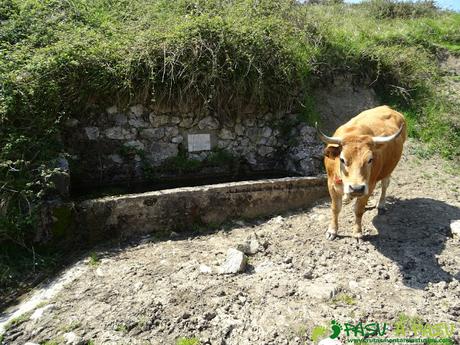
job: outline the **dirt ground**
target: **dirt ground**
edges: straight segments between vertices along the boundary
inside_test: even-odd
[[[384,337],[393,338],[393,324],[398,320],[421,320],[430,325],[446,322],[454,325],[454,342],[459,343],[460,322],[460,240],[451,236],[450,220],[460,219],[460,178],[445,171],[445,161],[435,158],[421,159],[419,145],[411,142],[405,147],[405,155],[394,173],[388,194],[387,212],[379,216],[374,208],[365,213],[362,223],[367,234],[364,243],[358,245],[351,237],[352,205],[345,205],[340,220],[339,239],[327,241],[324,234],[329,220],[329,199],[321,200],[313,208],[254,222],[239,221],[194,237],[177,237],[171,240],[161,241],[152,237],[123,248],[102,249],[90,258],[76,264],[86,268],[55,297],[41,304],[33,317],[22,317],[9,327],[3,338],[3,344],[46,343],[99,344],[194,344],[194,338],[205,344],[311,344],[314,326],[329,325],[333,319],[340,324],[364,322],[386,323],[391,326]],[[217,275],[217,267],[224,262],[227,250],[244,242],[249,236],[260,243],[260,252],[250,256],[245,272],[231,275]],[[348,340],[344,331],[338,338],[344,343]],[[409,331],[408,336],[418,337]]]

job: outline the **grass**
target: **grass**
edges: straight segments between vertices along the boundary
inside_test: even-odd
[[[183,337],[178,339],[177,338],[176,345],[199,345],[200,343],[199,339],[194,337],[190,338]]]
[[[77,321],[72,321],[68,324],[66,324],[62,325],[61,330],[62,332],[67,333],[77,329],[82,326],[81,322]]]
[[[402,332],[402,336],[406,332],[410,332],[415,325],[424,325],[424,323],[422,319],[418,316],[414,316],[408,315],[404,313],[399,313],[396,321],[394,325],[395,325],[395,332]]]
[[[5,327],[7,329],[21,324],[29,319],[31,315],[30,311],[29,313],[25,313],[11,320]]]
[[[301,339],[306,339],[308,328],[307,330],[307,326],[303,325],[298,325],[295,329],[294,334]]]
[[[228,152],[223,149],[215,149],[210,153],[208,157],[203,160],[194,159],[189,157],[184,149],[180,149],[177,155],[168,159],[159,167],[154,167],[145,162],[143,169],[146,176],[152,181],[158,180],[158,175],[164,173],[185,174],[199,171],[205,167],[227,167],[230,171],[238,163],[238,159]]]
[[[128,332],[128,329],[126,325],[124,324],[120,324],[115,327],[115,331],[119,332],[124,333],[124,334]]]
[[[99,255],[95,252],[91,252],[89,256],[89,259],[88,264],[91,266],[95,267],[99,265],[100,263],[100,259]]]
[[[409,326],[412,324],[418,324],[422,323],[423,325],[423,321],[419,316],[415,315],[414,316],[403,313],[399,313],[396,321],[407,326]]]
[[[40,345],[59,345],[59,342],[55,340],[46,340],[48,341],[40,342]]]
[[[331,301],[334,304],[344,304],[350,306],[355,305],[356,303],[356,299],[352,296],[348,294],[344,293],[340,293],[334,297]]]

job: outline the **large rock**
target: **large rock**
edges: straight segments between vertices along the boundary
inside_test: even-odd
[[[178,152],[178,146],[177,144],[169,143],[163,143],[159,142],[161,143],[152,143],[148,150],[148,154],[147,158],[151,163],[156,164],[160,163],[166,159],[172,157],[177,156]]]
[[[192,117],[185,117],[180,121],[179,125],[180,127],[189,129],[190,128],[193,126],[194,120]]]
[[[138,105],[131,106],[130,109],[130,116],[135,117],[139,117],[143,114],[145,109],[143,105],[141,104],[136,104]]]
[[[137,140],[133,140],[124,144],[124,146],[132,148],[139,150],[144,150],[145,146],[144,145],[141,141]]]
[[[265,138],[267,138],[271,136],[273,131],[272,130],[270,127],[263,127],[262,129],[261,136]]]
[[[335,284],[331,283],[319,282],[315,282],[305,285],[301,289],[299,286],[299,290],[301,290],[309,296],[313,298],[324,300],[328,300],[336,296],[339,291],[339,287]]]
[[[50,304],[43,307],[39,308],[34,311],[30,317],[30,320],[36,320],[40,319],[47,310],[52,310],[55,308],[54,304]]]
[[[306,124],[301,124],[298,126],[299,136],[299,140],[300,140],[305,143],[313,144],[318,142],[318,140],[315,128],[310,126]]]
[[[256,238],[248,238],[246,241],[238,245],[237,248],[239,250],[245,254],[249,255],[253,255],[257,253],[263,249],[263,248],[259,242]]]
[[[306,176],[311,175],[317,174],[320,169],[322,165],[322,156],[323,158],[322,149],[323,151],[321,143],[310,144],[306,142],[301,142],[296,145],[291,147],[288,151],[286,156],[286,165],[287,170],[299,173]]]
[[[163,128],[146,128],[148,129],[143,129],[140,133],[141,138],[146,139],[158,140],[162,139],[165,135],[165,129]]]
[[[113,105],[115,106],[112,106],[106,109],[106,112],[110,115],[112,115],[118,112],[118,110],[117,106]]]
[[[246,161],[251,165],[257,165],[257,160],[256,156],[254,152],[248,152],[245,156]]]
[[[177,127],[175,126],[169,126],[171,127],[166,127],[164,128],[165,134],[166,137],[170,139],[171,138],[177,136],[179,133],[179,131]]]
[[[310,175],[314,174],[318,169],[318,161],[313,159],[310,157],[309,157],[299,161],[299,170],[302,174],[307,176]]]
[[[147,127],[148,125],[148,123],[141,119],[137,118],[133,118],[128,121],[130,126],[135,127],[133,128],[138,128]]]
[[[85,127],[84,130],[86,135],[89,140],[97,140],[99,137],[99,128],[97,127]]]
[[[68,197],[70,192],[70,168],[68,160],[62,155],[56,159],[55,163],[55,167],[59,169],[59,172],[54,173],[51,179],[54,184],[54,186],[59,194],[64,197]]]
[[[121,164],[123,163],[123,158],[118,154],[112,154],[110,155],[109,156],[110,160],[114,162],[114,163]]]
[[[230,248],[227,252],[226,260],[223,264],[219,269],[219,274],[233,274],[241,272],[245,272],[244,271],[246,267],[247,259],[244,253],[234,248]]]
[[[121,127],[110,127],[112,128],[108,128],[104,131],[105,135],[108,139],[119,140],[123,140],[125,139],[130,140],[135,139],[137,132],[135,129],[132,129],[128,130]]]
[[[235,134],[228,129],[224,128],[223,128],[218,135],[220,139],[227,140],[231,140],[235,138]]]
[[[120,125],[124,125],[126,124],[128,120],[127,121],[127,116],[123,114],[117,114],[119,113],[115,114],[114,113],[113,119],[115,123],[115,124]]]
[[[178,135],[174,137],[171,140],[172,144],[173,143],[179,144],[182,143],[184,138],[183,137],[182,135]]]
[[[83,343],[82,338],[73,332],[63,333],[63,337],[65,341],[65,344],[74,345],[79,345]]]
[[[165,115],[155,115],[154,113],[150,113],[149,118],[149,120],[153,127],[159,127],[167,124],[170,123],[170,119],[169,116]]]
[[[240,136],[242,136],[244,133],[244,127],[240,124],[239,123],[235,125],[235,133]]]
[[[450,224],[451,231],[454,236],[460,236],[460,220],[452,220]]]
[[[246,137],[247,137],[254,143],[259,143],[260,139],[261,139],[260,134],[260,129],[258,128],[247,128],[246,131]]]
[[[227,140],[218,140],[217,144],[218,148],[225,149],[229,147],[231,143],[231,141]]]
[[[260,146],[258,150],[259,155],[263,156],[264,157],[272,153],[275,150],[272,147],[268,146]]]
[[[255,124],[255,119],[249,115],[247,116],[243,119],[243,125],[246,127],[253,127]]]
[[[176,116],[171,116],[169,120],[171,124],[176,125],[178,125],[181,121],[180,117]]]
[[[215,130],[219,128],[220,124],[218,120],[210,116],[208,116],[199,121],[198,126],[201,130]]]

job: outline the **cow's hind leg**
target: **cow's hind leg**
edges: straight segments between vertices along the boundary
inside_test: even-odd
[[[381,186],[382,188],[380,198],[377,207],[379,211],[380,211],[384,210],[386,198],[386,195],[387,189],[390,183],[390,176],[387,177],[381,180]]]
[[[329,185],[329,192],[331,197],[332,205],[331,203],[332,218],[330,224],[326,233],[326,239],[329,240],[333,240],[336,238],[338,230],[338,217],[342,207],[342,195],[338,193],[335,189],[333,185]]]

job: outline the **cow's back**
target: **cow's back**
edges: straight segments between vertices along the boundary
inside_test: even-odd
[[[402,124],[405,124],[405,120],[403,115],[387,106],[380,106],[375,108],[364,111],[351,119],[346,123],[338,128],[334,134],[334,136],[340,137],[351,134],[364,134],[374,136],[388,136],[393,134],[400,128]],[[406,139],[406,131],[405,129],[400,137],[405,141]]]

